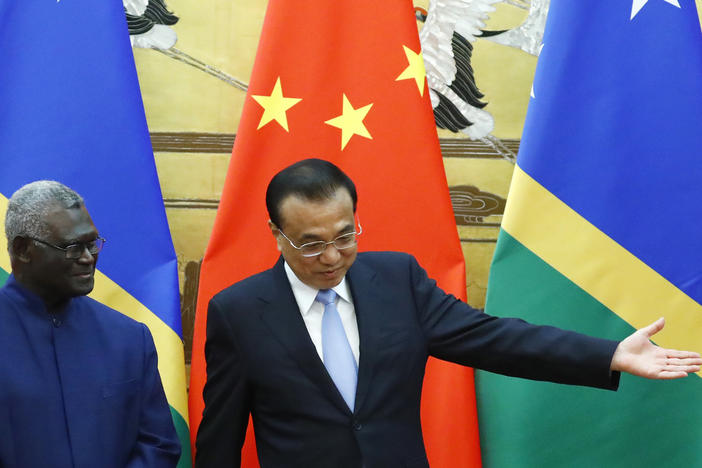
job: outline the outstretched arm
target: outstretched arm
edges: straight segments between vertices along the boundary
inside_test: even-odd
[[[663,328],[665,323],[664,319],[660,318],[649,326],[639,329],[619,344],[612,358],[611,370],[625,372],[642,377],[652,379],[672,379],[685,377],[690,373],[699,372],[702,359],[698,353],[687,351],[680,351],[672,349],[665,349],[653,344],[649,339]]]

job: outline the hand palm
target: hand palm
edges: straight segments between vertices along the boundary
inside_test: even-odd
[[[650,338],[662,329],[665,323],[663,319],[659,320],[648,326],[638,330],[620,343],[612,360],[612,370],[618,370],[649,379],[672,379],[686,376],[691,372],[699,372],[702,361],[698,353],[661,348],[651,342]]]

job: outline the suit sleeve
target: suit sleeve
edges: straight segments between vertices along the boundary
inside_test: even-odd
[[[205,352],[207,371],[207,379],[203,393],[205,407],[196,440],[196,468],[238,467],[241,463],[241,453],[250,412],[250,392],[248,387],[245,369],[229,322],[226,317],[227,311],[218,303],[217,298],[213,298],[208,306],[207,333]]]
[[[415,301],[419,316],[420,325],[425,333],[429,354],[441,359],[497,373],[524,378],[616,390],[619,382],[619,372],[610,372],[610,363],[618,342],[596,338],[548,326],[536,326],[515,318],[500,318],[488,315],[470,306],[441,290],[412,257],[409,266]]]
[[[168,403],[165,396],[157,365],[157,354],[152,337],[147,327],[142,324],[144,357],[143,375],[141,393],[141,406],[138,437],[127,464],[127,468],[147,467],[152,468],[171,468],[177,465],[180,456],[181,448]]]

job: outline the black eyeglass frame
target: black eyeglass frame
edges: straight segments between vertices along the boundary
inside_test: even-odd
[[[40,239],[30,237],[31,240],[64,252],[66,259],[75,260],[80,258],[85,250],[87,249],[91,255],[95,255],[102,251],[106,242],[106,239],[99,237],[91,241],[72,244],[65,247],[61,247]]]

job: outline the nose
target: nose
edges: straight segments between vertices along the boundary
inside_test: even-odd
[[[328,265],[332,265],[338,262],[339,258],[340,258],[341,254],[337,248],[332,244],[328,244],[323,252],[319,256],[321,262]]]
[[[96,262],[97,253],[95,254],[91,254],[87,246],[88,245],[84,246],[81,256],[76,260],[80,263],[89,264]]]

